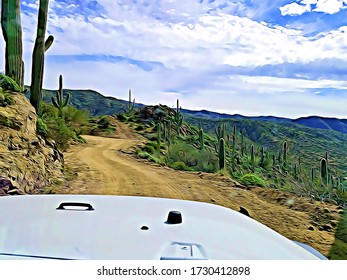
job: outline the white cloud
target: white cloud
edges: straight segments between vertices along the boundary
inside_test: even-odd
[[[312,11],[318,12],[322,12],[330,14],[334,14],[338,12],[342,9],[344,4],[345,4],[346,6],[347,2],[346,0],[318,0],[316,6],[316,8]]]
[[[346,8],[347,2],[346,0],[303,0],[299,2],[300,4],[296,2],[291,3],[279,8],[281,12],[282,15],[288,15],[293,16],[300,15],[306,12],[321,12],[329,14],[333,14],[337,13],[341,10]],[[313,10],[311,6],[312,5],[316,7]]]
[[[65,33],[55,33],[56,41],[51,54],[103,54],[128,57],[139,60],[161,61],[168,68],[182,67],[199,68],[210,68],[216,65],[225,64],[237,66],[255,66],[288,62],[309,62],[321,57],[324,50],[323,44],[318,44],[318,39],[311,40],[301,35],[299,31],[279,27],[271,28],[263,24],[252,21],[246,18],[240,18],[235,16],[222,14],[214,16],[201,15],[195,24],[187,25],[181,23],[173,24],[167,24],[153,19],[137,17],[124,21],[117,20],[117,14],[107,18],[95,17],[86,22],[79,16],[52,17],[49,22],[53,34],[55,26],[63,29]],[[340,45],[339,40],[344,40],[345,34],[336,31],[334,37],[328,34],[323,34],[319,40],[323,43],[325,35],[331,40],[328,44],[332,46],[331,52],[323,54],[330,57],[336,56],[347,60],[347,51]]]
[[[48,63],[44,87],[57,88],[59,74],[64,74],[64,88],[94,89],[108,96],[112,96],[126,100],[128,89],[131,87],[135,101],[146,104],[165,104],[171,107],[175,105],[176,98],[180,99],[182,107],[196,110],[203,109],[233,114],[238,113],[251,116],[262,115],[273,115],[285,117],[296,117],[312,115],[347,117],[345,106],[347,99],[347,93],[339,97],[318,95],[314,92],[330,88],[334,88],[338,90],[347,90],[347,82],[334,80],[305,80],[267,77],[263,76],[256,77],[237,75],[223,75],[213,76],[203,71],[198,72],[187,69],[181,69],[180,74],[172,70],[145,72],[136,67],[123,63],[116,64],[101,62],[75,62],[67,65],[63,64]],[[179,88],[176,92],[175,87]]]
[[[284,79],[267,77],[231,76],[222,73],[210,74],[226,65],[252,67],[285,63],[308,63],[320,59],[338,58],[347,63],[347,26],[313,37],[306,37],[299,31],[279,26],[271,27],[264,22],[258,23],[247,18],[226,14],[221,10],[216,9],[207,15],[211,7],[206,4],[200,5],[195,1],[188,1],[184,7],[180,1],[146,1],[141,1],[142,5],[134,5],[132,1],[99,0],[106,10],[103,16],[88,16],[88,14],[58,14],[55,9],[59,4],[52,0],[48,29],[55,37],[55,41],[46,55],[104,55],[119,56],[142,61],[158,61],[166,67],[148,72],[126,62],[113,63],[103,62],[78,61],[66,63],[46,62],[44,88],[57,88],[58,76],[63,73],[65,88],[88,88],[97,90],[104,94],[126,99],[128,89],[132,87],[136,101],[149,104],[161,104],[174,105],[177,97],[181,98],[182,106],[186,108],[203,108],[212,110],[252,115],[263,114],[276,114],[280,116],[289,116],[313,114],[342,115],[345,111],[342,105],[346,103],[345,99],[337,99],[315,95],[312,91],[317,88],[347,89],[344,82],[329,80],[311,81],[296,79]],[[29,30],[24,32],[25,58],[25,83],[30,84],[31,55],[36,32],[37,14],[28,13],[22,16],[22,25]],[[301,6],[316,4],[321,1],[305,0],[300,2]],[[2,39],[0,40],[0,56],[4,55]],[[215,1],[220,4],[226,1]],[[58,33],[57,28],[63,31]]]
[[[285,5],[286,6],[280,7],[281,14],[284,16],[287,15],[300,15],[306,12],[310,12],[311,10],[311,9],[310,5],[299,5],[298,3],[294,2],[293,3]]]

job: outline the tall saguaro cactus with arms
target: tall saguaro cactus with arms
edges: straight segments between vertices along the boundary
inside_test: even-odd
[[[5,74],[15,80],[22,89],[24,85],[24,63],[22,59],[23,50],[22,45],[22,29],[21,25],[20,4],[20,0],[2,0],[1,7],[1,25],[4,38],[6,44],[5,47]]]
[[[54,37],[50,35],[45,42],[46,24],[47,26],[48,10],[49,0],[40,0],[38,16],[37,33],[33,52],[32,59],[32,71],[31,75],[30,98],[30,102],[35,108],[38,112],[40,102],[42,98],[42,90],[44,67],[44,54],[49,48],[52,44],[54,40]]]

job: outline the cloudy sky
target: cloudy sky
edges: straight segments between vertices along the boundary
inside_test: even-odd
[[[44,88],[57,89],[59,73],[64,76],[64,87],[72,89],[94,89],[107,96],[127,99],[128,89],[132,89],[135,101],[147,104],[166,104],[173,108],[178,97],[183,108],[196,109],[206,109],[219,112],[236,113],[252,116],[259,115],[273,115],[293,118],[311,115],[329,116],[347,118],[347,0],[243,0],[237,1],[219,0],[50,0],[47,33],[55,36],[55,42],[46,54]],[[26,85],[30,83],[31,55],[36,34],[38,0],[26,0],[21,2]],[[4,43],[2,38],[0,42],[0,55],[4,58]],[[3,58],[0,62],[0,70],[4,69]]]

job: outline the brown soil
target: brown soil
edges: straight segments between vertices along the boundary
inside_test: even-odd
[[[150,163],[144,160],[138,159],[129,153],[130,149],[143,141],[128,129],[125,124],[119,123],[117,130],[117,134],[110,138],[94,136],[85,136],[87,144],[74,146],[64,155],[66,165],[73,171],[74,177],[69,186],[53,191],[57,193],[82,194],[98,194],[144,196],[171,198],[199,201],[221,205],[238,211],[241,206],[247,209],[253,218],[291,239],[308,244],[327,256],[334,242],[335,229],[340,216],[339,209],[336,205],[319,203],[309,199],[295,197],[289,194],[272,189],[255,188],[246,188],[224,175],[195,172],[176,171],[169,168]]]

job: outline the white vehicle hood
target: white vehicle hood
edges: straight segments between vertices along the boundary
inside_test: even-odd
[[[24,195],[26,196],[0,197],[0,259],[25,259],[32,258],[43,259],[47,258],[56,259],[87,259],[91,260],[104,259],[140,260],[165,259],[192,259],[245,260],[250,259],[254,260],[265,259],[272,260],[279,259],[283,260],[300,259],[319,259],[315,255],[262,224],[244,215],[230,209],[206,203],[171,199],[140,197],[85,195]],[[178,217],[182,219],[182,223],[172,224],[168,219],[169,211],[177,211]]]

